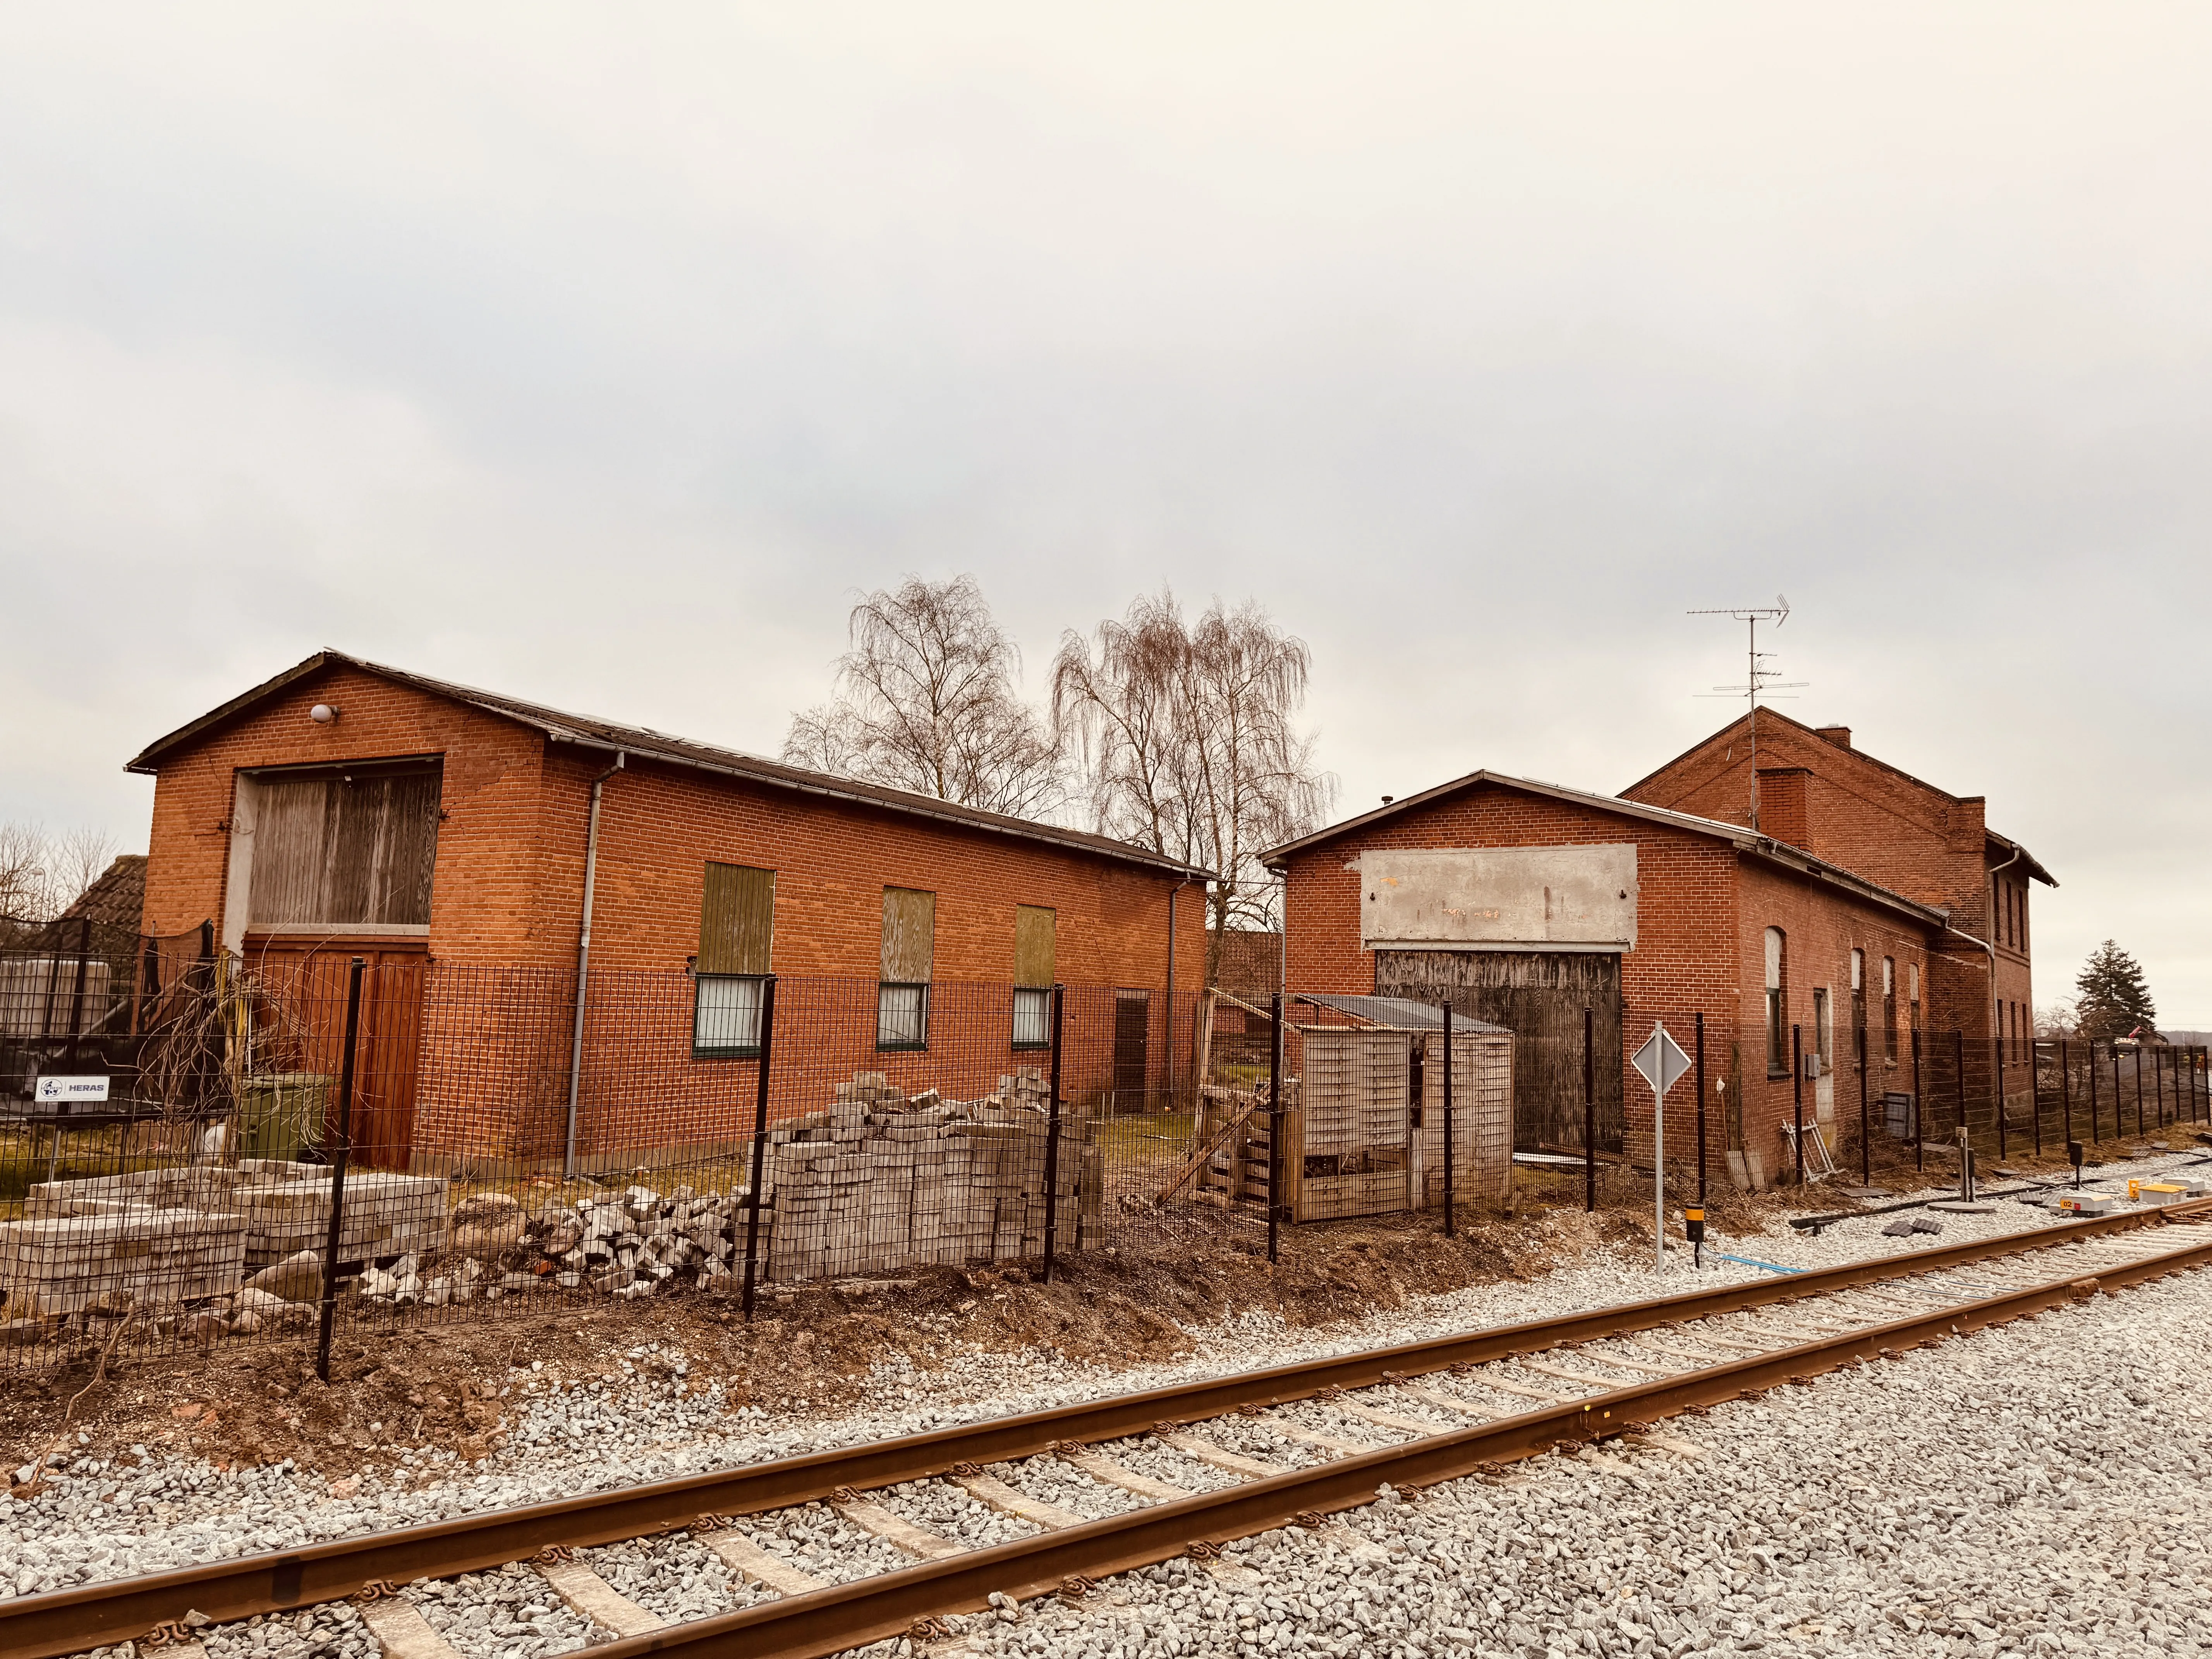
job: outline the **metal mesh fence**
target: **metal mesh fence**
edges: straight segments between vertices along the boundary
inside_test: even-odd
[[[125,971],[55,1025],[54,988],[80,976],[42,956],[5,1012],[9,1060],[0,1110],[0,1364],[41,1364],[111,1343],[142,1348],[301,1334],[326,1303],[337,1326],[489,1317],[556,1300],[748,1291],[857,1275],[1018,1263],[1036,1273],[1080,1250],[1186,1253],[1237,1241],[1271,1249],[1282,1226],[1398,1216],[1443,1228],[1513,1202],[1514,1162],[1650,1161],[1650,1095],[1621,1072],[1619,1025],[1517,1035],[1420,999],[1295,992],[1277,1001],[1115,988],[594,971],[584,990],[561,970],[324,957],[254,968],[192,933],[119,951]],[[1669,1176],[1791,1179],[1802,1117],[1811,1175],[1943,1165],[1962,1128],[1980,1153],[2017,1157],[2211,1121],[2203,1051],[2122,1043],[1996,1043],[1951,1033],[1906,1033],[1895,1060],[1848,1052],[1748,1079],[1715,1062],[1668,1101]],[[40,1080],[91,1073],[107,1098],[58,1106],[38,1098]]]

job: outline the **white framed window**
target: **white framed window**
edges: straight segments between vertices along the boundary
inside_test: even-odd
[[[919,1050],[927,1048],[929,987],[927,983],[901,983],[878,982],[878,1028],[876,1045],[878,1050]]]
[[[1018,988],[1013,992],[1012,1046],[1018,1049],[1040,1049],[1050,1047],[1052,991],[1048,988]]]
[[[764,977],[753,975],[699,975],[695,991],[695,1023],[691,1051],[696,1058],[757,1057],[760,1051]]]

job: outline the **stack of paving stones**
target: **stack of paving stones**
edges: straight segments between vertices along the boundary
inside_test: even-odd
[[[934,1089],[906,1097],[880,1073],[862,1073],[838,1088],[836,1104],[770,1133],[769,1192],[774,1215],[768,1277],[787,1281],[928,1265],[961,1266],[1038,1255],[1044,1242],[1048,1086],[1042,1073],[1028,1068],[1000,1077],[997,1091],[973,1102],[945,1101]],[[1056,1204],[1073,1238],[1079,1190],[1096,1194],[1097,1152],[1083,1145],[1079,1122],[1065,1121]]]
[[[245,1221],[227,1202],[233,1171],[213,1168],[176,1170],[33,1186],[26,1198],[24,1219],[0,1225],[0,1285],[7,1294],[0,1337],[11,1345],[40,1342],[86,1320],[180,1306],[236,1291],[244,1275],[246,1248]]]
[[[246,1265],[257,1270],[309,1249],[320,1253],[327,1247],[333,1176],[329,1165],[250,1159],[240,1162],[232,1206],[246,1219]],[[338,1253],[341,1262],[364,1261],[436,1249],[443,1243],[447,1225],[447,1183],[435,1178],[354,1168],[346,1175]]]
[[[837,1086],[834,1103],[771,1130],[765,1152],[760,1280],[783,1283],[932,1265],[963,1266],[1039,1255],[1043,1248],[1048,1084],[1040,1071],[1002,1075],[996,1091],[972,1102],[946,1101],[935,1089],[904,1095],[882,1073],[861,1073]],[[363,1273],[359,1289],[372,1302],[433,1306],[553,1289],[635,1298],[672,1290],[726,1291],[741,1284],[750,1189],[684,1184],[667,1190],[636,1180],[578,1199],[550,1200],[532,1217],[504,1194],[482,1194],[455,1211],[449,1249],[435,1257],[413,1251]],[[1079,1204],[1096,1205],[1100,1161],[1072,1115],[1064,1121],[1057,1208],[1062,1239],[1076,1242]]]
[[[88,1321],[138,1315],[163,1335],[180,1333],[200,1341],[298,1322],[297,1306],[320,1292],[320,1256],[327,1241],[332,1188],[329,1167],[273,1160],[247,1160],[238,1165],[199,1165],[33,1185],[27,1195],[24,1220],[0,1226],[0,1286],[7,1293],[0,1337],[15,1345],[84,1334]],[[408,1249],[435,1249],[447,1235],[446,1194],[442,1182],[375,1171],[349,1175],[342,1224],[341,1261],[368,1261]]]

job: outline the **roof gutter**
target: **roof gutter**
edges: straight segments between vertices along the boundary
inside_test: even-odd
[[[625,767],[626,751],[617,750],[613,764],[592,780],[590,789],[586,866],[582,896],[580,934],[578,950],[571,1056],[568,1087],[563,1179],[574,1177],[578,1131],[580,1068],[586,1009],[586,995],[595,882],[596,858],[599,833],[603,792],[605,782]]]

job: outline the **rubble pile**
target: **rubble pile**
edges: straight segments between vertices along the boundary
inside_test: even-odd
[[[947,1101],[934,1089],[903,1095],[880,1073],[861,1073],[836,1088],[834,1104],[771,1129],[765,1151],[759,1279],[777,1283],[929,1264],[963,1265],[1037,1254],[1042,1249],[1048,1080],[1030,1068],[1000,1078],[997,1091],[974,1101]],[[505,1194],[479,1194],[454,1212],[451,1249],[435,1260],[413,1252],[362,1275],[360,1293],[381,1304],[435,1306],[554,1288],[636,1298],[675,1288],[717,1292],[739,1282],[750,1205],[747,1185],[659,1188],[635,1180],[623,1188],[547,1201],[533,1217]],[[1082,1147],[1079,1123],[1066,1120],[1058,1202],[1063,1234],[1073,1243],[1079,1222],[1078,1193],[1097,1193],[1097,1151]]]

